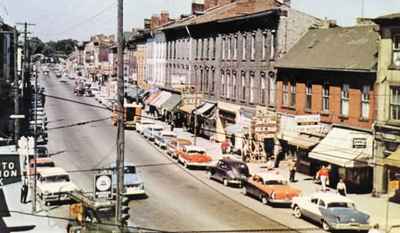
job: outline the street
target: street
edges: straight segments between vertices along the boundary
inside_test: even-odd
[[[126,131],[126,146],[125,161],[136,163],[139,172],[144,179],[147,198],[131,201],[131,224],[142,227],[172,231],[240,230],[273,229],[286,229],[280,224],[264,216],[251,208],[240,203],[213,188],[184,170],[173,161],[163,155],[134,131]],[[78,186],[86,191],[93,191],[93,172],[78,172],[84,170],[106,167],[115,159],[116,148],[115,144],[116,128],[112,126],[110,120],[83,125],[69,126],[76,123],[106,118],[110,116],[110,112],[107,110],[48,97],[46,101],[46,106],[49,122],[49,151],[57,165],[71,172],[72,179]],[[66,83],[61,83],[51,74],[49,78],[40,81],[45,87],[48,95],[60,97],[100,106],[93,98],[77,97],[73,95],[73,80]],[[65,215],[66,211],[57,210],[53,213]],[[262,205],[255,201],[254,206]],[[204,171],[198,171],[194,173],[205,173]],[[225,188],[219,184],[214,185]]]

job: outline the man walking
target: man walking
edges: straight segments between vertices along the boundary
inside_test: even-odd
[[[289,175],[290,173],[289,180],[291,182],[295,182],[296,165],[295,161],[293,158],[288,161]]]
[[[24,177],[22,182],[23,182],[21,189],[21,203],[25,204],[27,203],[26,199],[27,199],[28,190],[28,186],[26,181],[26,177],[25,179]]]

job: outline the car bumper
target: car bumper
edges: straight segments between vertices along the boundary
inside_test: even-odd
[[[145,194],[145,190],[141,188],[137,188],[134,187],[130,188],[126,188],[125,192],[122,194],[126,196],[135,195],[143,195]]]
[[[339,230],[368,230],[370,229],[370,225],[368,224],[350,223],[343,224],[337,223],[333,223],[335,224],[330,224],[330,226],[332,229]]]
[[[205,163],[199,162],[190,162],[186,161],[186,163],[188,166],[195,167],[209,167],[212,165],[208,162],[203,162]]]
[[[286,204],[290,205],[292,202],[292,200],[286,199],[270,199],[269,201],[270,203],[279,204]]]
[[[69,195],[67,194],[62,193],[60,194],[54,193],[56,194],[50,194],[44,195],[42,196],[42,200],[45,202],[51,202],[66,201],[70,201],[71,199]]]
[[[239,185],[243,183],[243,181],[239,179],[229,179],[228,182],[230,184],[238,184]]]

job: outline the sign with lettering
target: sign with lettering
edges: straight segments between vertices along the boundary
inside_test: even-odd
[[[353,138],[353,148],[360,149],[365,149],[367,146],[367,138]]]
[[[100,175],[95,175],[95,198],[98,199],[111,199],[112,197],[112,175],[110,174],[98,174]]]
[[[0,156],[0,186],[16,183],[21,181],[21,174],[19,157],[17,154],[11,155],[3,154],[1,155]]]

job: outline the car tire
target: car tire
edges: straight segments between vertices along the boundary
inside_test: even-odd
[[[322,220],[322,227],[324,231],[329,232],[330,231],[330,227],[328,223],[324,220]]]
[[[267,203],[269,202],[267,197],[266,196],[262,196],[261,198],[261,202],[265,205],[269,204]]]
[[[293,215],[297,218],[301,218],[302,216],[301,210],[300,210],[299,206],[296,205],[293,209]]]
[[[242,194],[246,196],[248,193],[246,187],[243,187],[242,190]]]
[[[213,175],[211,171],[207,171],[209,172],[207,174],[209,179],[212,179],[212,175]]]
[[[188,168],[188,164],[185,162],[183,162],[184,167],[187,168]]]
[[[228,179],[223,179],[223,185],[225,186],[229,186],[229,182]]]

